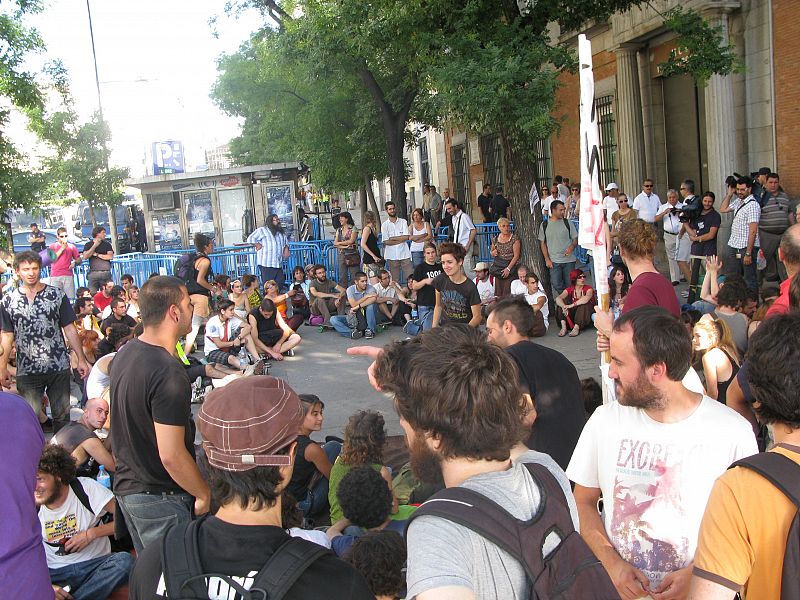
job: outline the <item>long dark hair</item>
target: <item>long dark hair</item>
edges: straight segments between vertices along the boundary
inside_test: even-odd
[[[614,278],[617,272],[621,272],[626,276],[621,286],[620,292],[620,296],[624,298],[627,295],[630,283],[629,284],[628,276],[625,270],[618,266],[614,266],[611,271],[608,278],[610,295],[612,299],[616,297],[617,289],[617,284]]]
[[[280,220],[277,214],[272,213],[267,216],[266,223],[267,228],[274,234],[284,233],[284,229]],[[273,224],[273,218],[278,218],[278,222],[277,225]]]
[[[355,223],[350,212],[344,211],[345,212],[340,212],[337,216],[337,218],[345,217],[346,221],[349,226],[354,227]]]

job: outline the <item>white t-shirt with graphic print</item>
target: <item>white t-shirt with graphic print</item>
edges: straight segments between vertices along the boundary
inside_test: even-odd
[[[566,472],[570,480],[584,487],[601,489],[604,502],[605,529],[611,543],[624,560],[642,570],[649,579],[652,589],[659,584],[667,573],[686,567],[694,558],[701,520],[714,482],[735,461],[758,452],[751,425],[736,412],[706,395],[691,416],[676,423],[661,423],[650,418],[644,410],[613,402],[599,407],[585,425]]]

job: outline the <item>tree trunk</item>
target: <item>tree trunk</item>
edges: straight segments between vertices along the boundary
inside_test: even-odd
[[[533,216],[530,211],[529,196],[531,186],[538,180],[534,164],[510,139],[507,132],[501,131],[500,134],[504,152],[506,179],[505,189],[512,208],[516,234],[521,239],[521,261],[538,276],[550,298],[552,298],[549,279],[549,272],[544,262],[538,239],[538,232],[542,221],[541,202],[535,207]]]
[[[363,227],[365,213],[367,210],[367,194],[366,187],[362,185],[358,191],[359,203],[360,217],[360,221]]]
[[[373,211],[377,220],[380,221],[380,210],[378,207],[377,202],[375,198],[372,186],[372,178],[366,174],[364,175],[365,187],[370,211]]]
[[[396,205],[398,215],[405,217],[408,213],[407,201],[405,186],[405,182],[406,174],[405,169],[404,152],[405,144],[403,134],[405,126],[405,121],[398,123],[395,116],[395,123],[391,130],[386,132],[387,144],[387,154],[389,163],[391,187],[391,193],[390,198]]]
[[[97,220],[95,212],[94,207],[93,201],[91,199],[87,199],[87,203],[89,210],[89,212],[92,223],[93,228],[97,226]]]

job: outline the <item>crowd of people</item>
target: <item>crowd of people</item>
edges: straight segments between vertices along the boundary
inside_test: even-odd
[[[176,262],[174,276],[153,275],[139,287],[127,274],[117,283],[99,267],[92,278],[97,288],[72,290],[42,282],[40,252],[19,252],[12,263],[17,282],[1,299],[0,401],[14,425],[0,440],[6,486],[0,493],[8,517],[0,527],[0,589],[25,590],[8,597],[107,598],[125,584],[130,598],[244,598],[248,589],[286,598],[532,598],[536,597],[692,599],[792,597],[797,588],[795,555],[784,548],[796,538],[800,413],[796,360],[800,359],[800,229],[791,218],[772,249],[758,239],[779,229],[771,202],[783,206],[773,173],[764,173],[763,192],[756,198],[749,181],[734,181],[720,211],[734,211],[730,250],[717,250],[713,193],[694,203],[691,180],[660,204],[648,179],[631,207],[616,185],[608,188],[615,207],[609,218],[611,309],[597,309],[595,292],[575,262],[577,195],[568,180],[556,180],[545,203],[548,220],[537,234],[553,291],[549,298],[538,275],[521,263],[520,239],[511,231],[510,209],[484,188],[483,216],[498,223],[499,234],[491,245],[492,262],[471,262],[476,227],[454,199],[434,197],[406,223],[389,201],[383,225],[369,214],[360,237],[349,214],[338,215],[339,281],[332,281],[324,265],[298,266],[285,282],[281,265],[289,247],[277,216],[252,233],[260,272],[235,279],[211,270],[212,239],[197,233],[194,252]],[[269,365],[295,353],[303,323],[329,326],[350,339],[371,338],[391,323],[409,335],[383,346],[354,346],[347,353],[372,357],[367,376],[374,387],[391,398],[408,446],[405,464],[389,464],[385,417],[372,409],[351,414],[341,438],[313,439],[323,429],[326,398],[300,393],[268,373]],[[597,350],[611,354],[604,392],[596,379],[582,380],[568,357],[533,340],[546,334],[552,316],[562,337],[597,328]],[[450,215],[452,238],[437,245],[431,234],[439,209]],[[669,278],[653,263],[661,227],[670,262]],[[674,290],[681,276],[691,283],[685,303]],[[101,231],[86,252],[104,256]],[[79,421],[70,422],[71,395],[83,410]],[[191,356],[202,330],[203,361]],[[71,265],[82,258],[59,242]],[[760,248],[764,253],[762,274],[754,267]],[[55,433],[45,445],[44,428]]]

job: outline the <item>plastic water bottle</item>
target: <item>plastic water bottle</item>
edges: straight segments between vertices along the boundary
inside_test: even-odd
[[[111,480],[110,476],[103,465],[99,466],[99,471],[96,478],[97,482],[109,489],[111,489]]]
[[[417,306],[414,306],[411,312],[412,320],[416,320],[418,317],[418,311],[416,307]]]

